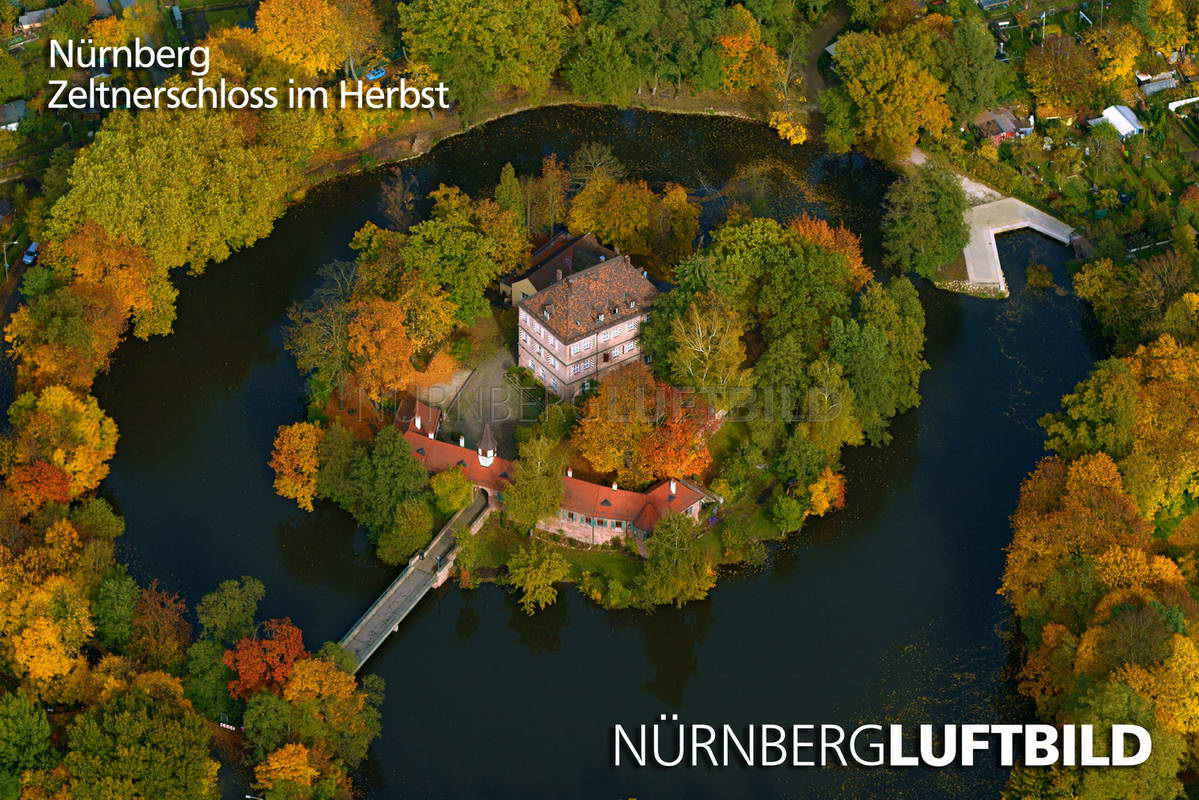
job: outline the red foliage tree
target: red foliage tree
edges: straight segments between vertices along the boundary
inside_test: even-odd
[[[13,467],[6,481],[24,510],[32,510],[40,507],[47,502],[67,503],[71,500],[70,479],[65,472],[44,460],[39,459],[29,464]]]
[[[700,473],[711,464],[711,455],[707,446],[707,438],[719,424],[708,407],[696,397],[688,397],[670,385],[658,382],[659,411],[662,416],[657,425],[641,443],[643,455],[656,478],[680,478]]]
[[[263,688],[279,693],[286,682],[296,661],[307,656],[302,637],[302,631],[287,618],[268,620],[263,624],[261,634],[239,640],[233,649],[226,652],[223,659],[225,664],[237,673],[237,677],[228,683],[229,692],[235,698],[246,699]]]

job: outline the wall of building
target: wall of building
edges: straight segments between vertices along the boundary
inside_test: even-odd
[[[646,318],[644,314],[626,320],[568,343],[560,342],[551,332],[522,310],[520,317],[518,340],[518,356],[520,365],[531,369],[543,383],[561,396],[568,399],[574,396],[586,380],[596,378],[607,370],[640,356],[640,328]]]

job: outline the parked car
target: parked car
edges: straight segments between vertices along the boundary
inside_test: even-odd
[[[387,72],[385,67],[379,66],[381,67],[376,67],[370,70],[364,75],[364,79],[368,81],[376,81],[381,79],[386,76]]]
[[[22,259],[24,265],[33,265],[37,260],[39,253],[39,244],[36,242],[32,242],[25,252]]]

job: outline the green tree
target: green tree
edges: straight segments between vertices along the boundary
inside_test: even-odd
[[[1062,397],[1062,412],[1045,414],[1038,422],[1046,433],[1046,449],[1056,452],[1065,459],[1073,460],[1087,454],[1103,452],[1119,461],[1132,452],[1138,388],[1137,381],[1122,359],[1110,359],[1098,363],[1091,374],[1075,386],[1074,391]]]
[[[507,563],[508,583],[521,590],[520,605],[528,615],[557,601],[557,590],[553,584],[566,579],[570,571],[570,563],[546,543],[535,540],[521,547],[510,556]]]
[[[96,589],[91,608],[96,627],[96,637],[103,646],[111,650],[123,651],[130,642],[133,631],[133,620],[135,607],[142,590],[121,564],[108,570]]]
[[[443,186],[430,194],[435,203],[430,219],[412,227],[400,250],[402,260],[406,267],[432,286],[443,288],[456,307],[455,318],[464,325],[469,325],[489,307],[483,291],[500,275],[513,270],[525,262],[530,247],[524,229],[512,212],[501,208],[493,201],[487,200],[474,203],[457,188]]]
[[[589,101],[622,106],[629,102],[639,83],[639,75],[623,44],[613,29],[603,24],[588,24],[578,32],[572,52],[563,69],[563,75],[572,91]]]
[[[350,466],[349,479],[355,487],[355,495],[348,509],[376,538],[395,523],[401,503],[419,492],[426,485],[427,475],[423,466],[413,455],[409,445],[398,428],[389,426],[379,432],[368,451],[360,451]]]
[[[494,192],[494,199],[501,208],[511,213],[520,227],[526,227],[524,190],[516,174],[513,166],[510,162],[505,164],[501,171],[499,182]]]
[[[380,534],[377,544],[377,555],[385,564],[396,565],[405,562],[410,556],[430,543],[433,536],[433,517],[428,504],[423,498],[413,497],[404,500],[397,506],[394,523]]]
[[[223,658],[227,648],[220,642],[210,638],[203,638],[190,645],[187,652],[183,682],[185,695],[199,712],[211,719],[219,719],[224,715],[235,718],[241,704],[229,695],[228,684],[237,674],[225,664]]]
[[[399,20],[410,59],[426,63],[449,84],[452,96],[469,118],[494,91],[510,88],[528,92],[537,98],[546,90],[562,56],[568,26],[563,6],[555,0],[535,0],[515,6],[504,0],[416,0],[398,6]]]
[[[672,603],[677,606],[704,598],[715,583],[715,571],[708,562],[699,539],[699,526],[688,516],[669,512],[659,519],[647,543],[648,556],[642,581],[643,595],[651,605]]]
[[[366,455],[367,447],[357,440],[353,433],[337,420],[327,430],[318,448],[318,454],[320,465],[317,478],[317,494],[352,512],[359,502],[361,491],[351,476],[351,468]]]
[[[928,162],[892,184],[887,193],[883,227],[884,247],[888,262],[905,271],[911,271],[930,279],[935,278],[939,269],[959,257],[969,238],[969,229],[963,216],[968,204],[965,193],[957,176],[940,166]]]
[[[566,466],[563,458],[556,452],[554,443],[543,437],[535,437],[519,444],[519,457],[513,469],[513,481],[504,491],[505,518],[522,531],[530,531],[543,519],[554,515],[559,511],[563,490],[562,477]]]
[[[54,762],[56,755],[50,743],[51,729],[44,710],[33,702],[22,692],[0,694],[0,773],[18,774],[23,771],[45,767]]]
[[[148,673],[137,678],[132,686],[79,715],[67,730],[68,751],[64,763],[70,775],[69,792],[72,800],[110,800],[114,795],[130,800],[158,800],[169,797],[178,800],[213,800],[218,796],[216,784],[217,764],[209,758],[210,736],[204,721],[183,697],[178,682],[160,673]]]
[[[935,73],[946,85],[946,102],[956,124],[963,125],[978,113],[994,104],[1005,81],[1009,79],[1005,72],[1008,68],[996,58],[997,43],[982,21],[970,17],[954,26],[951,37],[936,41],[937,63],[934,67]]]
[[[26,77],[20,63],[6,50],[0,53],[0,101],[6,101],[26,96]]]
[[[227,580],[222,582],[217,589],[204,596],[195,608],[197,618],[202,628],[202,636],[213,639],[230,647],[243,637],[251,635],[256,627],[255,616],[260,602],[265,595],[265,588],[261,581],[244,575],[240,580]]]
[[[430,480],[430,486],[433,493],[438,511],[443,514],[452,514],[465,507],[470,503],[474,493],[474,486],[466,477],[461,468],[456,467],[436,474]]]

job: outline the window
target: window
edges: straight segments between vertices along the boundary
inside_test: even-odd
[[[558,383],[557,378],[551,377],[549,384],[551,389],[555,389],[558,387]]]
[[[603,519],[597,519],[596,521],[597,527],[603,528],[607,527],[607,521]]]
[[[530,321],[529,315],[523,310],[520,313],[520,319],[521,323],[526,324]]]
[[[613,358],[618,357],[624,353],[625,349],[624,345],[617,345],[611,349],[611,354]]]
[[[538,367],[537,374],[539,379],[544,380],[545,376],[545,371],[543,367]]]
[[[519,333],[519,338],[522,343],[528,343],[529,339],[526,331],[522,328]]]
[[[626,323],[625,328],[626,333],[636,333],[638,329],[638,321],[634,319]]]
[[[626,342],[624,346],[626,352],[631,353],[636,352],[637,348],[637,343],[634,339],[633,341]]]
[[[602,342],[608,341],[610,330],[605,330],[599,333],[599,340]]]

